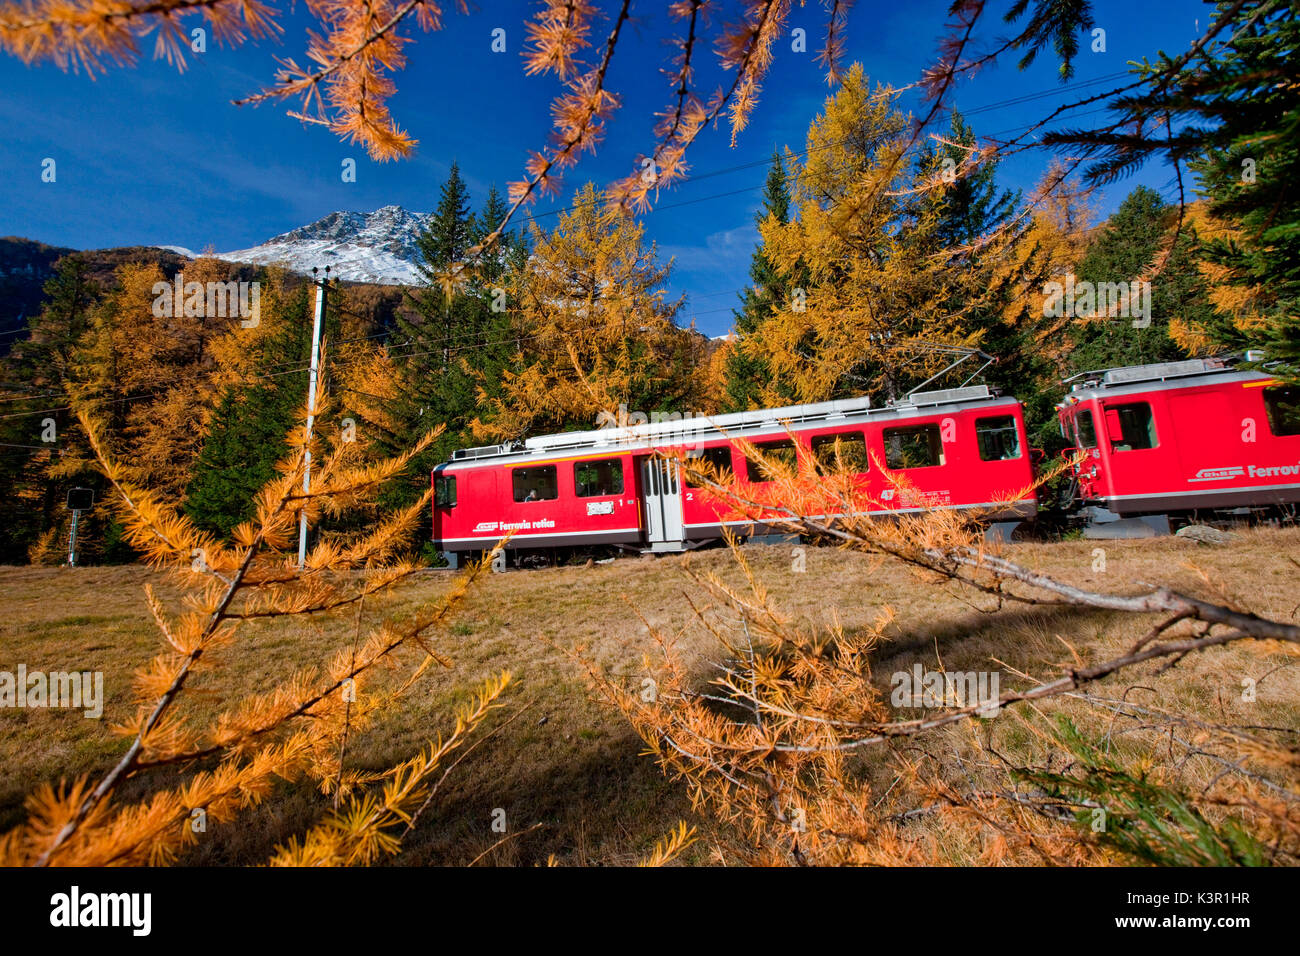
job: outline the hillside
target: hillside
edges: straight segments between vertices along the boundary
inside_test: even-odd
[[[330,267],[332,277],[350,285],[371,286],[418,285],[421,281],[417,268],[420,256],[416,241],[431,217],[392,205],[367,213],[339,211],[248,248],[209,255],[233,265],[231,279],[247,281],[253,278],[257,266],[278,265],[307,276],[313,267]],[[26,317],[38,312],[44,299],[43,288],[60,257],[76,251],[89,263],[93,278],[105,287],[112,286],[113,270],[123,263],[158,264],[169,277],[199,254],[181,246],[131,246],[89,250],[52,246],[32,238],[12,236],[0,238],[0,356],[6,353],[15,339],[22,336]]]
[[[54,262],[73,250],[49,245],[37,241],[11,236],[0,238],[0,354],[6,354],[14,339],[25,326],[26,317],[38,311],[44,298],[43,286],[53,273]]]

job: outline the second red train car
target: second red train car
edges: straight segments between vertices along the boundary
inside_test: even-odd
[[[1073,388],[1057,408],[1063,436],[1088,457],[1075,471],[1079,504],[1094,511],[1093,528],[1119,520],[1135,524],[1138,517],[1159,531],[1169,531],[1169,520],[1207,511],[1286,508],[1300,501],[1300,387],[1288,385],[1263,372],[1237,369],[1219,359],[1196,359],[1083,373],[1073,380]]]

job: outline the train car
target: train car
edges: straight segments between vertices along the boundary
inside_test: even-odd
[[[1078,503],[1090,512],[1089,537],[1108,537],[1168,532],[1172,524],[1208,511],[1253,509],[1292,510],[1300,498],[1300,388],[1279,382],[1263,372],[1236,369],[1220,359],[1197,359],[1084,373],[1068,381],[1074,385],[1057,409],[1062,433],[1071,445],[1066,454],[1082,450],[1088,458],[1074,469]]]
[[[795,455],[794,442],[808,455],[826,460],[836,454],[857,466],[862,489],[887,513],[937,508],[978,509],[996,519],[1031,520],[1038,510],[1021,404],[982,385],[914,394],[877,410],[866,397],[748,412],[542,436],[512,443],[459,450],[434,470],[433,540],[451,559],[488,550],[511,531],[510,550],[606,545],[644,552],[680,552],[720,538],[726,526],[743,533],[762,533],[750,519],[726,512],[684,481],[678,463],[664,453],[703,457],[731,473],[759,497],[768,478],[732,444],[733,439],[747,439],[769,456]],[[908,491],[900,492],[876,466],[902,477]]]

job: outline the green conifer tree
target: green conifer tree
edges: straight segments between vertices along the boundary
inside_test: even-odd
[[[1151,280],[1151,312],[1149,326],[1141,325],[1148,317],[1134,315],[1141,305],[1130,303],[1129,315],[1106,319],[1076,321],[1071,328],[1073,347],[1069,361],[1072,372],[1151,363],[1186,357],[1184,352],[1169,336],[1169,320],[1179,318],[1191,321],[1209,314],[1205,291],[1195,264],[1194,237],[1185,228],[1166,264]],[[1178,213],[1153,190],[1140,185],[1129,194],[1091,242],[1079,266],[1076,283],[1090,282],[1095,290],[1101,283],[1129,283],[1151,273],[1154,266],[1161,262]],[[1088,311],[1083,303],[1075,306]]]
[[[1203,322],[1203,329],[1219,344],[1230,350],[1262,345],[1274,370],[1300,381],[1300,199],[1296,185],[1300,180],[1300,156],[1295,144],[1300,133],[1300,91],[1294,81],[1295,59],[1300,50],[1300,11],[1294,3],[1249,3],[1234,18],[1256,17],[1257,26],[1239,30],[1234,41],[1216,50],[1212,71],[1201,66],[1193,90],[1198,111],[1212,114],[1216,120],[1204,159],[1193,164],[1202,177],[1202,189],[1210,196],[1212,214],[1238,224],[1237,236],[1206,242],[1201,251],[1209,260],[1230,269],[1231,282],[1254,300],[1261,322],[1244,327],[1223,311]]]
[[[1024,241],[1023,234],[1006,234],[1017,227],[1014,220],[1022,193],[997,186],[998,160],[990,160],[953,178],[946,188],[925,194],[925,201],[937,205],[940,214],[930,236],[937,250],[953,255],[957,266],[982,277],[983,284],[991,283],[997,270],[996,257],[1008,255],[1013,244]],[[1033,320],[1007,321],[1003,314],[1014,289],[1000,287],[984,308],[973,311],[969,317],[970,328],[981,330],[980,349],[996,360],[984,368],[980,380],[1018,398],[1024,404],[1031,444],[1048,445],[1055,426],[1054,405],[1059,396],[1059,378],[1056,367],[1044,354],[1040,341],[1041,322]],[[918,166],[928,175],[961,170],[978,141],[974,130],[959,113],[954,112],[949,130],[942,141],[923,153]],[[974,372],[985,360],[973,356],[962,365],[954,384]],[[953,302],[955,312],[962,304]]]
[[[1211,340],[1230,350],[1264,344],[1274,372],[1300,379],[1300,200],[1295,185],[1300,174],[1300,155],[1294,146],[1300,126],[1300,88],[1294,81],[1296,55],[1300,45],[1300,8],[1290,0],[1248,0],[1216,3],[1206,32],[1214,36],[1193,55],[1162,53],[1133,67],[1139,83],[1114,104],[1117,112],[1097,128],[1055,130],[1044,135],[1044,144],[1094,158],[1086,177],[1092,184],[1109,185],[1156,157],[1168,163],[1187,164],[1200,175],[1202,191],[1210,197],[1212,213],[1239,224],[1237,235],[1212,237],[1200,252],[1206,259],[1230,269],[1230,280],[1251,303],[1246,317],[1227,309],[1214,315],[1202,312],[1199,325]],[[1086,26],[1087,5],[1063,4],[1060,24],[1070,29]],[[1191,279],[1168,282],[1171,289],[1191,284]]]
[[[424,286],[407,297],[411,308],[397,318],[391,349],[401,381],[401,397],[393,412],[398,427],[387,453],[398,453],[435,425],[444,425],[446,431],[424,452],[413,460],[405,476],[382,491],[381,503],[394,507],[408,503],[426,489],[431,469],[458,448],[475,443],[467,432],[481,405],[481,392],[494,393],[515,353],[511,332],[508,274],[519,263],[520,244],[514,233],[508,231],[493,250],[489,250],[467,280],[448,293],[441,280],[447,268],[465,260],[470,249],[503,222],[508,207],[498,190],[492,187],[479,214],[472,213],[468,188],[454,163],[433,216],[419,240]]]
[[[477,228],[470,207],[468,188],[454,162],[434,214],[417,242],[423,259],[418,268],[425,285],[408,296],[412,308],[398,316],[392,350],[402,379],[402,398],[395,416],[404,428],[396,437],[393,451],[440,422],[448,427],[439,441],[421,456],[410,471],[425,473],[458,442],[456,421],[463,419],[474,402],[473,380],[462,372],[458,358],[465,345],[472,344],[473,335],[467,335],[471,296],[465,288],[447,294],[440,280],[443,271],[461,260],[474,241]],[[405,502],[424,486],[415,480],[397,491],[396,505]]]
[[[763,357],[745,350],[746,343],[763,321],[774,313],[779,303],[785,301],[790,285],[789,277],[780,272],[766,259],[761,239],[752,256],[750,271],[750,284],[741,295],[742,308],[735,312],[735,340],[728,355],[724,375],[724,390],[722,410],[727,412],[753,409],[760,404],[761,387],[768,377]],[[765,185],[762,204],[755,216],[755,223],[761,225],[770,215],[783,224],[790,220],[791,195],[785,167],[779,154],[774,152]]]
[[[262,342],[255,379],[227,387],[219,399],[186,494],[184,511],[199,527],[225,537],[252,513],[255,492],[272,477],[276,465],[284,453],[284,441],[305,401],[308,375],[303,370],[309,361],[315,292],[312,285],[306,282],[284,300],[272,316],[264,313],[262,322],[273,323],[271,333]],[[337,313],[328,307],[323,335],[328,339],[335,337],[338,325]]]

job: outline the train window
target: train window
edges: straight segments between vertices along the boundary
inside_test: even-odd
[[[602,460],[574,463],[575,494],[579,497],[605,496],[621,494],[624,489],[622,463],[617,459]]]
[[[1020,458],[1022,454],[1019,439],[1019,434],[1014,416],[1007,415],[995,417],[976,419],[975,426],[980,459],[986,461],[1010,460]]]
[[[445,508],[455,507],[457,500],[457,480],[455,476],[445,476],[439,475],[434,478],[434,502],[436,507]]]
[[[863,433],[855,431],[813,437],[811,443],[813,452],[818,462],[827,470],[835,470],[842,466],[855,473],[861,474],[869,472],[869,458]]]
[[[1112,450],[1117,451],[1150,449],[1156,447],[1158,443],[1153,415],[1150,404],[1146,402],[1128,404],[1107,407],[1108,432],[1112,443]]]
[[[1078,444],[1080,448],[1089,449],[1097,447],[1097,441],[1095,427],[1092,412],[1088,409],[1081,409],[1076,413],[1075,420]]]
[[[883,433],[887,466],[893,470],[927,467],[944,464],[939,425],[934,424],[902,428],[885,429]]]
[[[732,456],[730,446],[722,446],[705,448],[701,450],[689,452],[687,457],[709,462],[722,483],[729,483],[732,479]],[[688,487],[701,487],[703,483],[694,481],[688,473],[686,477],[686,483]]]
[[[797,454],[794,444],[790,439],[780,441],[756,443],[755,448],[770,462],[784,466],[792,471],[797,468]],[[773,480],[774,476],[768,473],[768,469],[758,462],[746,459],[748,480],[752,482],[764,482]]]
[[[1275,436],[1300,435],[1300,386],[1277,386],[1263,389],[1266,412],[1270,429]]]
[[[515,502],[535,501],[556,499],[558,494],[557,467],[552,465],[512,469],[513,495]]]

